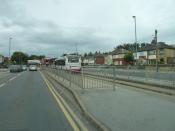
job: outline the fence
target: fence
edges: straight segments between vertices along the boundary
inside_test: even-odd
[[[55,75],[59,81],[67,86],[75,88],[111,88],[115,89],[116,85],[115,81],[117,80],[121,80],[134,82],[139,83],[152,85],[161,87],[165,87],[175,89],[175,73],[173,69],[173,71],[159,72],[147,70],[127,69],[119,69],[115,67],[82,67],[82,70],[79,72],[74,72],[63,70],[56,68],[51,67],[46,70],[48,71]]]
[[[100,77],[99,76],[106,78],[122,80],[136,82],[144,84],[156,85],[156,86],[172,88],[175,89],[175,68],[169,68],[169,70],[165,71],[156,72],[155,70],[140,69],[132,68],[133,69],[127,68],[123,69],[114,67],[94,67],[90,66],[92,67],[84,67],[83,69],[85,74],[87,74],[96,76]]]
[[[67,87],[76,88],[81,88],[85,89],[90,88],[113,88],[114,90],[115,85],[113,81],[108,80],[108,81],[103,79],[99,74],[99,76],[95,76],[89,75],[83,72],[83,68],[82,71],[76,72],[78,71],[70,71],[62,70],[57,68],[49,67],[42,67],[42,69],[46,70],[51,75],[57,79],[60,83]]]

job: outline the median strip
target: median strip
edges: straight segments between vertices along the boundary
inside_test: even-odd
[[[48,75],[60,85],[65,88],[72,94],[75,99],[75,100],[79,106],[82,111],[84,115],[89,121],[93,123],[96,128],[98,128],[99,131],[109,131],[110,129],[105,126],[100,122],[97,120],[96,119],[96,118],[87,111],[85,107],[82,103],[76,92],[70,88],[69,88],[65,86],[61,83],[54,77],[52,76],[54,75],[50,75],[53,73],[51,73],[47,71],[46,70],[47,75]]]
[[[63,99],[57,92],[54,88],[50,83],[41,72],[40,73],[43,78],[43,79],[45,82],[47,86],[47,87],[50,91],[54,97],[59,106],[64,114],[69,123],[73,129],[75,131],[80,131],[80,130],[77,124],[76,123],[77,122],[81,127],[83,131],[88,131],[87,129],[83,124],[76,116],[73,112],[68,106],[68,105]],[[75,121],[73,120],[76,120],[76,122]]]

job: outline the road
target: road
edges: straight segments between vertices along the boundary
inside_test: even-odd
[[[73,130],[65,116],[46,86],[46,85],[39,72],[31,72],[27,71],[27,72],[11,74],[7,72],[3,74],[4,73],[0,72],[0,78],[2,87],[0,87],[0,131],[59,131],[71,131]],[[2,83],[6,83],[3,86]]]
[[[6,70],[4,71],[0,70],[0,87],[4,85],[6,82],[10,81],[15,78],[18,74],[16,73],[11,74],[9,71],[10,70]]]

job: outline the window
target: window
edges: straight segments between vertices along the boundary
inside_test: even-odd
[[[74,56],[73,58],[73,56],[69,56],[68,58],[68,62],[71,63],[78,63],[79,61],[79,57]]]
[[[164,53],[164,49],[160,49],[159,52],[160,55],[163,55]]]
[[[64,66],[65,64],[65,60],[57,60],[56,63],[56,65],[59,65]]]
[[[150,51],[149,50],[149,55],[155,55],[156,53],[156,51],[154,50]]]

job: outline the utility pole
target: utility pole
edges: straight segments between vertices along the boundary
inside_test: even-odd
[[[77,43],[75,43],[76,53],[78,55]]]
[[[9,40],[9,63],[10,65],[11,55],[11,45],[12,37],[10,37]]]
[[[133,16],[135,27],[135,42],[136,48],[135,46],[136,50],[135,48],[136,54],[136,67],[137,65],[137,54],[138,50],[137,45],[137,29],[136,16]]]
[[[158,48],[157,37],[157,33],[158,33],[156,29],[155,31],[155,38],[156,50],[156,72],[158,72]]]

